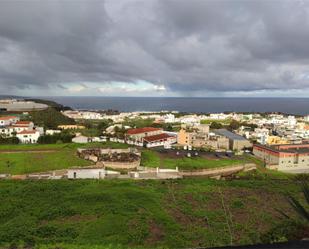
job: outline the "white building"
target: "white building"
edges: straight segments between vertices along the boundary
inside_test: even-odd
[[[91,139],[85,136],[77,136],[73,138],[72,141],[74,143],[86,143],[91,142]]]
[[[120,175],[120,173],[115,171],[107,170],[103,169],[105,168],[91,167],[87,167],[83,168],[76,168],[68,169],[68,175],[67,173],[68,179],[103,179],[107,177],[108,176],[116,177]]]
[[[145,143],[147,148],[162,146],[163,146],[166,148],[172,147],[171,146],[171,145],[177,142],[177,137],[175,136],[170,135],[166,133],[161,133],[163,134],[152,135],[154,136],[148,136],[144,138],[144,143]]]
[[[13,116],[2,116],[4,117],[0,117],[0,126],[8,126],[19,121],[19,117]]]
[[[173,114],[167,114],[163,116],[164,123],[175,123],[175,115]]]
[[[30,143],[37,143],[39,136],[40,138],[40,133],[38,131],[32,130],[23,130],[25,131],[18,132],[16,135],[16,137],[21,141],[19,142],[27,144]]]
[[[48,129],[50,130],[46,130],[45,134],[48,135],[52,135],[61,133],[61,130],[56,130]]]

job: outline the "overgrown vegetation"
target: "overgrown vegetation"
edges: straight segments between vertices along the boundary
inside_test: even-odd
[[[0,246],[9,246],[21,244],[31,246],[36,245],[40,248],[141,248],[188,248],[251,244],[263,242],[269,243],[275,239],[282,241],[301,236],[304,227],[294,224],[286,225],[286,220],[277,212],[277,208],[292,216],[294,212],[284,197],[287,191],[295,197],[300,194],[300,189],[291,181],[248,180],[218,181],[206,179],[184,179],[175,181],[129,181],[125,180],[83,181],[79,180],[73,181],[64,180],[54,181],[0,181]],[[292,233],[298,230],[298,234]]]
[[[60,132],[62,133],[58,133],[51,135],[43,135],[38,138],[38,143],[41,144],[45,144],[62,143],[71,143],[74,136],[75,135],[68,133],[70,132]]]
[[[42,111],[36,111],[30,112],[30,114],[27,118],[27,120],[31,120],[32,121],[38,126],[42,126],[46,129],[57,129],[58,125],[62,125],[75,124],[75,123],[74,119],[71,119],[63,115],[62,113],[51,107],[47,109]]]
[[[0,137],[0,144],[17,144],[19,143],[19,139],[16,137],[9,137],[5,138],[1,136]]]

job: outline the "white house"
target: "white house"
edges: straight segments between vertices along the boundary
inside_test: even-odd
[[[19,117],[13,116],[2,116],[4,117],[0,117],[0,126],[8,126],[19,121]]]
[[[25,130],[29,131],[33,130],[34,126],[34,123],[30,121],[18,121],[12,125],[14,128],[16,132],[18,132],[25,131]]]
[[[40,133],[38,131],[32,130],[23,130],[25,131],[18,132],[16,135],[16,136],[20,141],[22,143],[37,143],[38,138],[40,137]]]

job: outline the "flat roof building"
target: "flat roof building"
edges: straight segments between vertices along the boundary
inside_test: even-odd
[[[217,134],[228,138],[229,140],[229,145],[231,150],[234,150],[239,151],[246,148],[252,147],[252,145],[249,140],[239,135],[229,131],[225,129],[218,129],[214,131]]]
[[[253,154],[257,157],[265,162],[266,166],[270,168],[293,173],[309,173],[309,143],[302,144],[293,144],[277,145],[267,146],[256,144],[253,147]]]

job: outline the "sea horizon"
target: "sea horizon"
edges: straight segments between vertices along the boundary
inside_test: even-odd
[[[130,97],[94,96],[47,96],[41,97],[35,96],[30,98],[38,98],[51,100],[74,109],[97,110],[106,110],[111,109],[123,112],[143,111],[147,112],[152,111],[174,111],[192,113],[207,113],[230,112],[278,112],[297,115],[305,115],[309,114],[309,98],[293,97],[136,97],[128,96]]]

